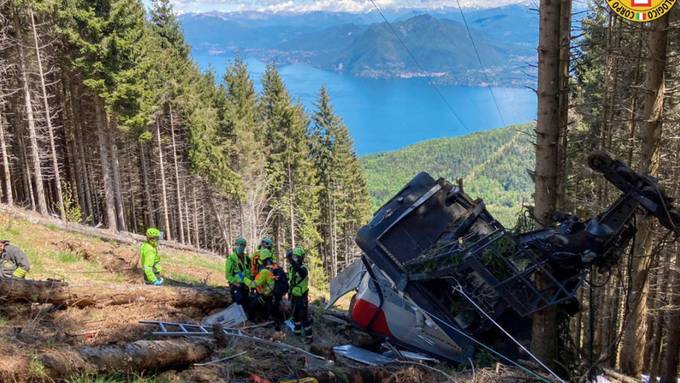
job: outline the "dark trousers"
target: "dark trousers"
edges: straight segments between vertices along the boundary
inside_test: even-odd
[[[283,295],[278,294],[274,293],[273,298],[272,306],[273,306],[272,318],[276,323],[277,326],[280,326],[283,322],[285,318],[284,319],[284,314],[281,310],[281,303],[283,299]]]
[[[232,284],[230,286],[230,291],[233,302],[241,305],[244,309],[248,309],[249,299],[249,289],[246,285],[242,284],[238,285]]]
[[[266,296],[257,294],[252,297],[251,298],[249,303],[247,312],[248,316],[251,321],[264,321],[269,320],[274,312],[274,300],[272,295]]]
[[[305,342],[311,342],[313,338],[312,329],[312,322],[309,317],[308,308],[308,293],[306,292],[301,296],[292,296],[291,300],[293,313],[293,319],[295,326],[294,333],[299,336],[302,336],[304,331]]]

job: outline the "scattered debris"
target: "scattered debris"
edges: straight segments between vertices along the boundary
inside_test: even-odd
[[[219,312],[209,316],[203,319],[202,325],[206,326],[210,326],[216,323],[218,323],[227,328],[232,328],[237,326],[247,321],[247,317],[241,305],[234,303],[227,308]]]
[[[333,347],[333,352],[337,355],[356,361],[369,366],[380,366],[395,362],[395,359],[373,352],[367,350],[362,348],[348,344]]]

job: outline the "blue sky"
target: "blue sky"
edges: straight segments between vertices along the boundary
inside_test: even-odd
[[[324,11],[337,11],[362,12],[370,10],[373,6],[370,0],[171,0],[178,13],[220,11],[225,12],[248,11],[291,12]],[[456,0],[374,0],[380,7],[387,8],[443,8],[456,6]],[[489,7],[528,2],[527,0],[459,0],[464,7]],[[148,5],[151,0],[142,0]]]

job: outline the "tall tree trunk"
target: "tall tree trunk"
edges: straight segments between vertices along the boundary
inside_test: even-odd
[[[64,206],[64,202],[59,167],[57,158],[57,154],[52,123],[52,119],[50,113],[50,109],[46,87],[45,76],[43,69],[41,53],[35,22],[35,18],[32,9],[29,8],[33,38],[38,66],[45,117],[50,144],[51,152],[51,158],[54,176],[58,207],[61,219],[66,221],[66,214]]]
[[[294,188],[292,176],[292,171],[290,161],[288,161],[287,168],[288,175],[289,207],[289,214],[290,236],[290,247],[294,249],[296,245],[295,238],[295,226],[294,203]]]
[[[162,195],[163,209],[164,229],[167,235],[167,239],[171,241],[171,233],[169,221],[169,214],[168,210],[167,193],[165,174],[162,144],[160,130],[160,123],[157,119],[156,124],[156,131],[158,147],[159,155],[159,166],[161,174],[161,189]]]
[[[149,181],[147,158],[146,157],[145,143],[139,141],[138,145],[141,165],[142,180],[143,184],[144,202],[145,209],[144,214],[145,220],[144,224],[148,227],[152,227],[156,226],[155,215],[153,212],[153,205],[151,197],[151,193]]]
[[[648,43],[650,52],[647,67],[647,74],[645,85],[643,120],[640,133],[642,142],[639,171],[654,176],[658,175],[660,158],[659,143],[661,136],[661,118],[663,110],[664,94],[664,73],[666,65],[669,16],[653,21]],[[649,289],[648,272],[652,255],[654,232],[651,220],[644,220],[638,226],[638,235],[633,255],[629,305],[630,309],[627,327],[624,332],[621,354],[621,368],[626,375],[639,376],[643,368],[643,352],[645,345],[647,325],[647,318],[646,311]]]
[[[175,184],[177,205],[179,228],[179,235],[181,243],[185,243],[184,226],[183,220],[182,203],[181,192],[180,187],[179,168],[174,125],[174,118],[172,104],[168,102],[170,125],[172,146],[174,167],[175,177]]]
[[[198,248],[202,247],[201,246],[199,239],[198,216],[198,207],[196,193],[196,188],[195,183],[192,188],[192,198],[193,202],[192,206],[193,210],[193,214],[194,236],[194,245]]]
[[[106,131],[107,133],[107,141],[111,158],[111,170],[115,201],[116,213],[116,217],[118,224],[118,229],[122,231],[127,231],[124,206],[124,201],[122,193],[120,169],[120,164],[118,156],[118,148],[116,142],[116,138],[118,131],[117,117],[113,116],[110,121],[110,125]]]
[[[116,217],[115,208],[115,201],[112,177],[111,172],[107,141],[107,135],[105,123],[106,119],[105,112],[100,98],[95,95],[93,99],[95,106],[96,123],[101,165],[104,190],[106,227],[113,230],[119,231]]]
[[[184,202],[184,216],[186,220],[186,244],[187,242],[190,246],[191,244],[191,234],[190,230],[191,226],[189,220],[189,204],[187,199],[185,197]],[[186,197],[186,186],[183,182],[182,184],[183,192]]]
[[[564,209],[565,199],[567,164],[567,135],[569,124],[569,81],[570,77],[569,73],[571,44],[571,30],[572,0],[561,1],[560,18],[560,40],[559,63],[559,117],[560,131],[558,151],[558,179],[563,181],[558,183],[557,208]]]
[[[25,111],[27,119],[31,152],[33,170],[33,174],[35,181],[35,196],[39,212],[44,215],[48,213],[44,188],[42,170],[40,160],[38,142],[32,103],[32,99],[30,90],[26,64],[26,59],[22,41],[17,44],[19,55],[19,70],[24,96]],[[15,10],[14,20],[16,32],[19,36],[19,40],[21,40],[21,33],[22,29],[19,20],[20,14]]]
[[[92,185],[88,169],[92,169],[87,163],[85,159],[85,147],[84,143],[85,135],[83,134],[81,113],[82,113],[80,97],[80,88],[70,80],[70,102],[71,112],[73,116],[73,127],[75,134],[76,151],[81,168],[79,173],[79,177],[82,181],[85,205],[85,216],[91,216],[93,222],[97,220],[92,194]]]
[[[559,192],[559,170],[560,116],[560,46],[561,0],[540,0],[540,23],[538,57],[538,109],[536,133],[535,204],[535,214],[541,225],[548,225],[552,220],[552,214],[557,208]],[[556,309],[548,308],[535,314],[533,320],[531,349],[534,353],[545,362],[553,365],[557,358],[558,342],[558,321]],[[540,289],[548,282],[539,275],[536,282]]]
[[[4,176],[4,180],[6,193],[6,202],[9,206],[13,206],[14,202],[13,200],[12,187],[10,168],[9,157],[7,151],[7,146],[5,136],[4,121],[4,117],[0,112],[0,151],[2,156]]]
[[[31,210],[35,211],[36,207],[36,203],[34,193],[33,194],[32,177],[29,161],[28,159],[27,148],[24,142],[23,134],[20,133],[16,135],[18,142],[18,147],[20,152],[21,164],[20,168],[25,169],[25,177],[23,177],[22,181],[24,184],[24,198],[28,197],[29,202],[31,206]]]

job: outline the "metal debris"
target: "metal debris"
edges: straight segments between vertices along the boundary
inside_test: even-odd
[[[371,366],[378,366],[388,364],[395,362],[395,359],[355,346],[347,344],[349,345],[334,346],[333,350],[336,355],[339,355],[351,360]]]
[[[234,303],[227,308],[219,312],[204,318],[202,322],[202,326],[211,326],[216,323],[222,324],[223,327],[228,328],[232,328],[237,326],[243,323],[248,319],[241,305]]]

